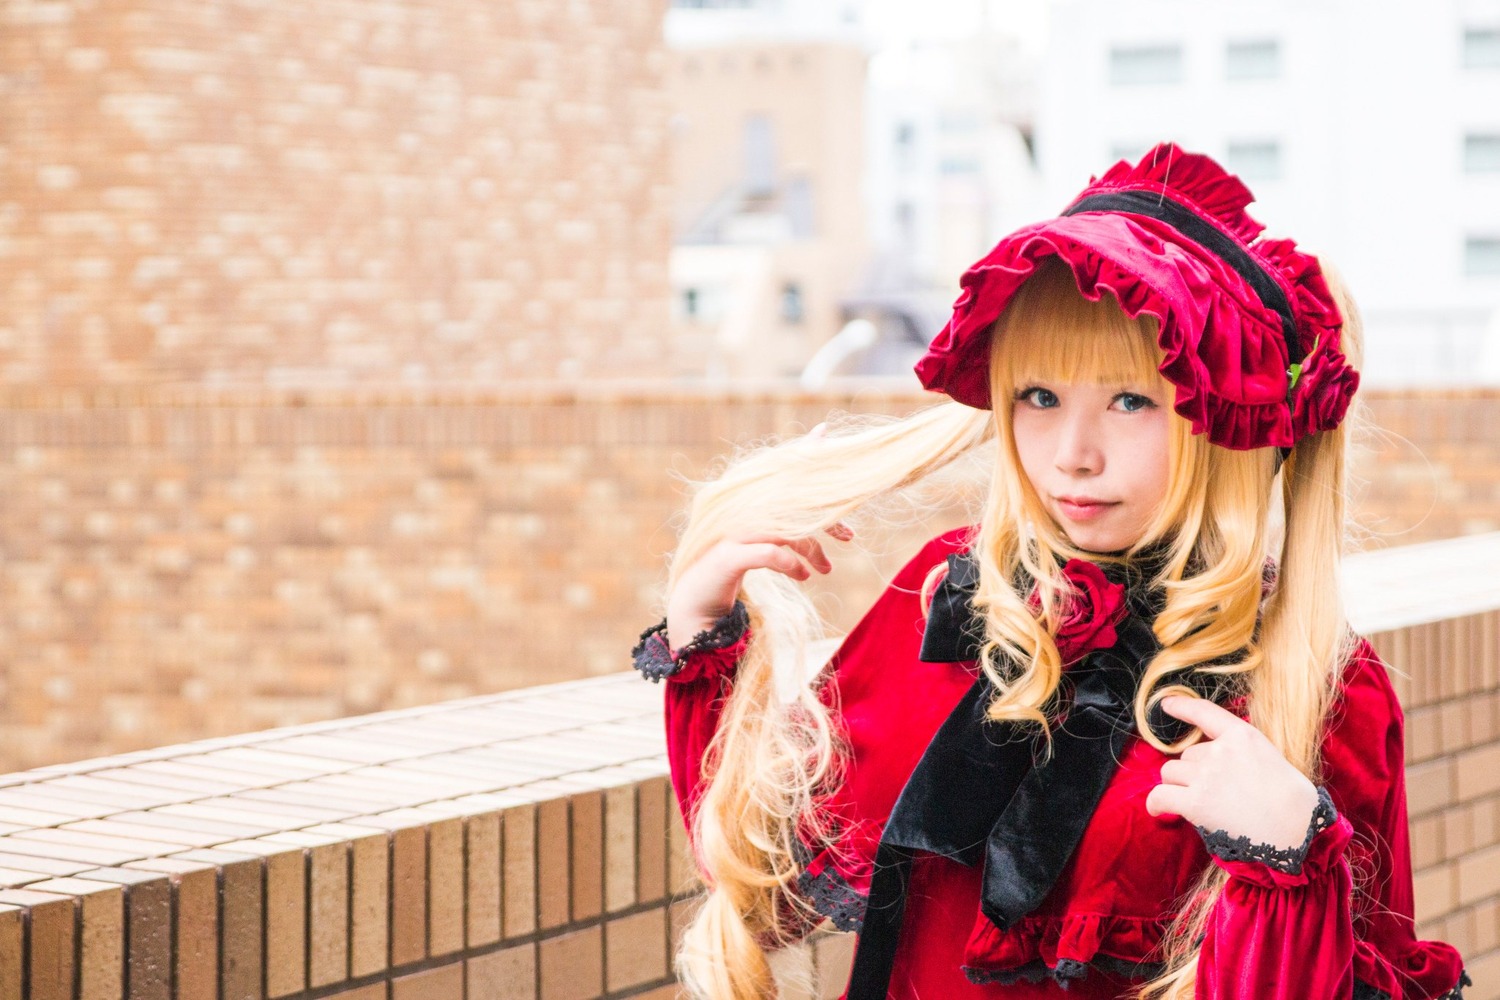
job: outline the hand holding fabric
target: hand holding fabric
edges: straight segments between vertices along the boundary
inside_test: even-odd
[[[1161,781],[1147,796],[1146,809],[1153,816],[1169,813],[1179,815],[1198,827],[1281,849],[1294,849],[1304,844],[1310,820],[1319,801],[1317,790],[1258,729],[1218,705],[1201,698],[1171,696],[1161,701],[1163,711],[1201,729],[1205,738],[1162,766]]]

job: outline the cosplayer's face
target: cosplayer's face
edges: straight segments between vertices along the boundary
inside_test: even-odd
[[[1022,385],[1013,402],[1013,432],[1022,466],[1043,507],[1075,546],[1091,552],[1113,552],[1129,548],[1142,538],[1169,486],[1169,442],[1168,409],[1158,387],[1116,383],[1096,384],[1053,381]]]

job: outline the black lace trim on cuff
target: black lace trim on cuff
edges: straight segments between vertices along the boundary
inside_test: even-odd
[[[794,858],[800,870],[797,876],[797,890],[799,895],[811,905],[816,912],[830,920],[839,931],[860,933],[869,898],[854,888],[831,866],[814,875],[807,872],[806,868],[816,855],[814,851],[799,839],[793,843]]]
[[[641,633],[640,641],[632,650],[633,665],[642,675],[655,683],[680,671],[689,656],[695,653],[725,648],[737,642],[749,628],[748,612],[743,602],[737,601],[730,611],[713,622],[710,628],[699,633],[673,655],[666,637],[668,623],[664,620]]]
[[[1313,839],[1337,819],[1338,814],[1326,789],[1320,785],[1317,790],[1318,802],[1313,812],[1305,839],[1298,848],[1280,849],[1265,844],[1253,843],[1245,836],[1230,837],[1224,830],[1209,831],[1202,827],[1196,827],[1210,853],[1226,861],[1250,861],[1259,862],[1285,874],[1296,875],[1301,873],[1302,865]]]
[[[1450,990],[1439,997],[1435,1000],[1462,1000],[1464,988],[1474,985],[1466,970],[1461,972],[1458,983]]]
[[[1356,978],[1354,982],[1353,1000],[1391,1000],[1391,995]],[[1434,998],[1434,1000],[1463,1000],[1463,988],[1474,985],[1466,971],[1461,971],[1458,983],[1450,990]]]
[[[815,875],[804,872],[798,874],[798,891],[818,913],[829,919],[840,932],[861,932],[868,899],[852,887],[831,867]]]
[[[1086,979],[1091,968],[1133,980],[1154,978],[1166,969],[1162,963],[1136,962],[1101,954],[1088,961],[1069,959],[1059,959],[1055,967],[1049,966],[1040,958],[1021,966],[1004,970],[982,970],[964,966],[963,971],[967,980],[976,985],[1010,985],[1023,980],[1029,983],[1039,983],[1050,978],[1064,989],[1068,989],[1072,982]]]

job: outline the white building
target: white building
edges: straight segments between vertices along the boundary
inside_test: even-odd
[[[1036,131],[1038,159],[1048,200],[1059,208],[1093,175],[1165,138],[1220,159],[1258,194],[1255,213],[1273,235],[1288,235],[1337,264],[1362,307],[1368,334],[1367,381],[1376,384],[1500,380],[1500,0],[1294,0],[1229,5],[1172,0],[1054,0],[1051,39],[1043,71]]]
[[[862,0],[671,0],[665,23],[665,39],[673,48],[689,48],[739,42],[793,41],[800,42],[854,42],[862,39]]]
[[[864,212],[861,229],[820,227],[816,235],[833,241],[817,251],[833,262],[829,277],[852,272],[835,258],[853,248],[862,265],[841,290],[842,320],[870,319],[878,329],[879,348],[849,354],[836,371],[905,372],[945,321],[963,269],[1011,228],[1044,214],[1030,144],[1037,51],[1009,31],[1023,0],[946,0],[922,9],[901,0],[675,0],[666,20],[666,39],[679,58],[693,65],[693,54],[753,50],[774,62],[775,52],[824,51],[846,45],[868,54],[868,76],[862,97],[848,99],[844,83],[825,73],[802,82],[801,116],[826,105],[832,92],[838,113],[824,116],[840,142],[818,154],[801,153],[802,169],[819,206],[855,198]],[[683,226],[671,269],[679,300],[694,305],[678,322],[693,322],[715,344],[725,372],[781,371],[800,348],[763,305],[769,294],[785,283],[785,240],[701,237],[700,227]],[[744,94],[715,97],[705,90],[727,84],[708,73],[680,98],[676,138],[682,154],[693,154],[687,129],[700,130],[707,118],[739,115],[748,107]],[[808,348],[840,327],[825,320],[829,280],[809,277],[795,281],[806,292]],[[786,103],[775,74],[767,74],[758,98],[766,107],[776,141],[764,143],[781,149]],[[678,172],[678,201],[691,208],[703,200],[691,188],[717,173],[698,163]],[[857,165],[841,163],[845,130],[858,121]],[[716,135],[713,149],[754,145]],[[781,346],[750,359],[745,351],[773,344]],[[863,334],[828,345],[836,354]]]
[[[1030,150],[1034,61],[1017,40],[983,24],[961,37],[915,37],[885,45],[872,55],[868,110],[868,204],[872,238],[883,255],[890,279],[909,287],[939,288],[956,293],[958,276],[1005,232],[1048,213],[1039,196],[1038,179]]]

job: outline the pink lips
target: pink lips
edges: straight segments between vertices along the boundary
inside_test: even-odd
[[[1056,501],[1063,514],[1073,521],[1080,522],[1092,520],[1101,516],[1118,503],[1111,502],[1089,497],[1055,497]]]

